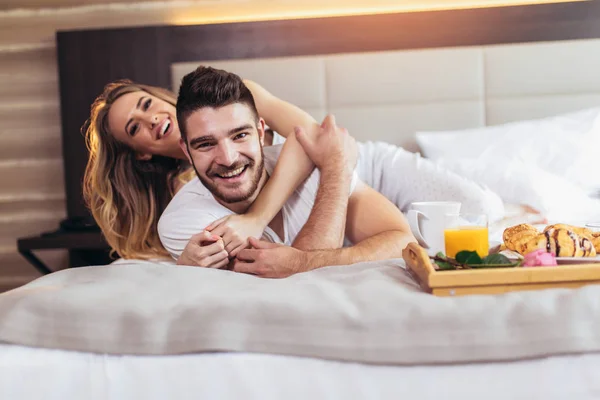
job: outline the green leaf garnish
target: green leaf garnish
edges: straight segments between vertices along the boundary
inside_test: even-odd
[[[439,268],[439,270],[452,270],[456,269],[455,266],[446,261],[436,260],[434,262]]]
[[[512,264],[511,260],[504,255],[502,254],[491,254],[483,258],[483,264],[493,265]]]
[[[438,270],[455,270],[475,268],[477,269],[484,268],[501,268],[516,267],[520,266],[521,261],[513,261],[501,254],[490,254],[482,259],[476,251],[462,251],[457,254],[455,259],[446,257],[442,252],[439,252],[432,258]]]
[[[472,265],[476,265],[483,264],[483,262],[480,256],[474,251],[462,251],[457,253],[455,258],[457,262],[461,264]]]
[[[482,265],[478,265],[477,267],[484,268],[499,268],[514,267],[518,266],[521,262],[514,262],[512,261],[504,255],[500,254],[490,254],[482,259]]]
[[[434,260],[434,264],[438,267],[437,270],[452,270],[468,268],[468,267],[462,265],[455,260],[451,258],[446,257],[442,252],[438,252],[434,257],[430,257]]]
[[[438,252],[435,257],[434,263],[438,266],[440,270],[450,270],[455,269],[453,265],[448,262],[446,257],[445,256],[442,252]]]

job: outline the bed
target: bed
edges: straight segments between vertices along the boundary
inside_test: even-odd
[[[498,296],[468,296],[449,299],[424,294],[403,267],[402,260],[328,267],[280,280],[263,279],[234,272],[131,260],[101,267],[83,267],[54,273],[0,296],[0,365],[4,366],[0,379],[0,394],[4,398],[81,397],[82,393],[93,393],[100,398],[155,398],[204,396],[214,398],[394,398],[401,394],[424,398],[568,398],[595,398],[598,393],[599,330],[600,288],[592,285],[578,290],[548,290],[537,292],[516,292]]]
[[[135,398],[158,399],[170,398],[185,399],[209,398],[220,399],[304,399],[308,398],[329,399],[391,399],[403,397],[425,399],[523,399],[542,398],[556,400],[568,398],[587,399],[597,398],[599,388],[596,370],[599,360],[598,355],[568,356],[509,363],[472,364],[449,366],[388,367],[326,361],[313,358],[299,358],[271,355],[241,354],[237,353],[150,357],[108,356],[15,346],[0,346],[0,358],[3,366],[0,378],[0,393],[4,398],[43,399],[53,400],[89,398],[94,399],[128,399]]]
[[[259,281],[193,269],[177,269],[159,262],[123,261],[104,267],[88,267],[51,274],[0,297],[0,366],[0,397],[29,398],[53,395],[75,399],[92,392],[99,398],[175,397],[252,398],[396,398],[400,395],[423,398],[597,398],[600,307],[597,287],[497,296],[477,296],[460,299],[433,299],[419,290],[404,269],[402,259],[377,264],[327,268],[283,281]],[[580,161],[575,171],[549,170],[541,153],[523,185],[528,188],[540,173],[550,183],[567,185],[575,172],[590,167],[600,93],[600,23],[600,6],[596,1],[469,10],[193,26],[167,26],[57,33],[68,211],[70,218],[88,215],[80,196],[85,153],[79,130],[93,99],[107,81],[123,77],[176,89],[181,76],[201,63],[227,69],[260,83],[275,94],[307,110],[318,120],[330,111],[359,141],[386,141],[423,154],[461,172],[472,171],[457,147],[446,153],[436,143],[466,141],[476,146],[530,132],[578,139],[566,156]],[[543,203],[549,193],[534,190],[529,196],[560,218],[566,205]],[[595,182],[577,187],[587,210],[594,210]],[[321,299],[329,313],[320,313],[304,304],[304,299]],[[176,302],[155,300],[180,296],[186,307],[169,320]],[[225,292],[238,294],[221,302],[214,289],[226,282]],[[494,159],[497,165],[510,165],[520,160]],[[207,289],[194,298],[192,285]],[[567,163],[558,152],[552,162]],[[497,180],[498,190],[506,189],[506,181]],[[532,135],[531,150],[539,137]]]

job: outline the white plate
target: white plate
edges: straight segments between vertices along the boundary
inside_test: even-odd
[[[600,255],[593,257],[556,257],[557,263],[562,265],[563,264],[573,264],[596,263],[600,263]],[[500,253],[512,260],[518,260],[524,258],[520,254],[510,250],[505,250]]]
[[[556,259],[558,264],[577,264],[596,263],[600,263],[600,256],[597,256],[593,257],[557,257]]]

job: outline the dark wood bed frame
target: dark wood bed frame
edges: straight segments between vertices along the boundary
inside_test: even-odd
[[[90,218],[82,199],[81,184],[88,153],[80,129],[89,114],[90,105],[106,83],[121,78],[127,78],[143,83],[167,87],[171,84],[170,67],[173,63],[206,59],[207,60],[274,57],[458,46],[469,46],[593,38],[600,38],[600,2],[590,1],[538,5],[359,16],[186,26],[158,26],[115,29],[60,31],[56,34],[57,43],[64,164],[68,218]]]

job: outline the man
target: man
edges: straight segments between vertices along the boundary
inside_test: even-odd
[[[345,131],[337,128],[332,117],[327,117],[316,137],[308,136],[300,129],[295,132],[297,139],[317,168],[298,188],[267,228],[265,235],[270,241],[251,239],[252,248],[239,251],[233,263],[233,270],[268,277],[281,277],[329,265],[337,265],[399,257],[403,248],[414,239],[401,212],[383,196],[359,181],[353,170],[356,161],[346,149],[352,147],[353,141]],[[183,78],[177,104],[177,116],[182,137],[182,147],[199,178],[187,184],[176,194],[159,221],[159,234],[164,247],[177,259],[192,236],[215,220],[231,214],[245,212],[265,186],[277,160],[281,146],[272,146],[263,149],[264,122],[258,115],[251,93],[237,75],[203,66]],[[201,265],[217,268],[225,267],[231,261],[221,242],[205,233],[205,239],[205,257]],[[345,238],[355,245],[339,249]]]

